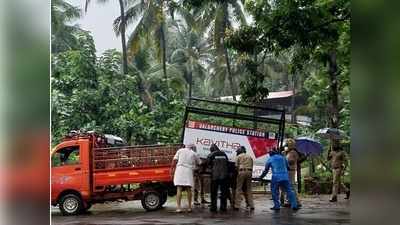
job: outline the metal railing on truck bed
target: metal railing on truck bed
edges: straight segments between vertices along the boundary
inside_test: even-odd
[[[93,168],[95,172],[98,171],[123,170],[130,169],[148,168],[157,167],[163,167],[171,165],[174,156],[177,150],[184,146],[181,144],[171,144],[169,145],[154,145],[132,146],[117,147],[107,148],[100,148],[94,149],[93,154]]]

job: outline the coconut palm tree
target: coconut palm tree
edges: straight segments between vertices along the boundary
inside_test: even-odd
[[[77,45],[77,40],[74,34],[81,29],[76,25],[69,25],[67,24],[80,17],[81,15],[81,11],[79,8],[72,5],[68,3],[63,0],[52,0],[51,3],[51,52],[54,53],[75,49]]]
[[[160,91],[164,90],[169,88],[173,90],[177,93],[183,93],[185,84],[185,80],[183,78],[182,71],[172,65],[168,65],[167,68],[168,73],[172,75],[168,77],[168,83],[164,82],[163,74],[163,68],[162,64],[158,63],[154,51],[149,45],[140,49],[135,55],[130,65],[130,69],[135,76],[137,77],[139,94],[143,102],[152,110],[158,96],[163,95]]]
[[[246,25],[247,23],[245,15],[243,9],[241,1],[237,0],[220,0],[218,1],[211,1],[205,5],[205,13],[213,17],[213,24],[211,30],[211,35],[210,35],[213,39],[214,46],[219,59],[216,59],[221,62],[225,60],[226,68],[226,72],[228,76],[228,81],[231,89],[232,97],[235,102],[238,91],[234,81],[234,75],[232,69],[231,60],[229,56],[228,50],[225,43],[226,30],[233,29],[234,23],[242,24]]]
[[[176,45],[172,54],[171,55],[171,59],[172,65],[182,72],[184,78],[188,86],[188,97],[191,98],[193,93],[194,80],[200,81],[198,87],[205,83],[201,82],[205,79],[207,71],[206,67],[212,56],[210,51],[209,44],[204,36],[205,32],[207,28],[206,24],[202,23],[200,15],[193,12],[189,12],[182,9],[179,12],[183,20],[171,21],[174,29]]]
[[[216,97],[230,95],[232,94],[231,84],[234,83],[236,84],[241,82],[247,76],[247,72],[245,67],[239,60],[238,55],[234,55],[232,52],[232,56],[230,61],[231,71],[233,75],[233,83],[230,82],[230,76],[227,72],[227,65],[224,57],[219,57],[209,62],[207,69],[209,72],[205,80],[204,79],[204,84],[206,95]],[[213,55],[217,54],[215,49],[211,49]],[[240,74],[242,76],[237,76]]]
[[[122,70],[123,74],[127,74],[128,72],[128,64],[127,53],[125,29],[126,28],[125,23],[126,25],[125,9],[124,10],[126,3],[127,5],[127,0],[118,0],[118,1],[120,8],[120,14],[119,18],[120,18],[121,29],[118,31],[117,36],[119,35],[121,36],[122,52]],[[88,6],[90,4],[91,0],[86,0],[85,7],[85,12],[87,12]],[[98,3],[105,3],[109,1],[110,0],[97,0]]]
[[[153,42],[157,50],[157,57],[162,63],[164,79],[167,79],[167,72],[166,41],[166,33],[167,31],[166,22],[168,7],[168,1],[164,0],[134,0],[132,1],[128,1],[128,8],[125,12],[124,16],[117,17],[114,22],[114,30],[117,35],[122,34],[126,27],[135,23],[137,23],[133,31],[130,35],[127,42],[128,50],[128,60],[132,59],[133,55],[139,51],[145,44],[145,42]],[[123,20],[125,16],[125,23]]]

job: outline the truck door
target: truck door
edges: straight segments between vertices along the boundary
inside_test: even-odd
[[[51,181],[52,187],[52,199],[55,199],[63,190],[72,189],[80,192],[82,187],[84,176],[84,171],[82,167],[81,154],[81,147],[78,142],[76,145],[69,145],[64,147],[60,147],[57,151],[53,153],[51,161],[52,167]]]

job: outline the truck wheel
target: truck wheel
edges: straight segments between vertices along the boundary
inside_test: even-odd
[[[82,210],[83,206],[82,205],[82,201],[80,197],[75,194],[65,194],[61,199],[59,203],[59,207],[62,214],[67,216],[71,215],[75,215],[79,214]]]
[[[144,194],[141,201],[143,208],[148,211],[152,211],[156,210],[160,208],[162,204],[161,203],[162,201],[160,193],[159,193],[155,191],[149,191]]]

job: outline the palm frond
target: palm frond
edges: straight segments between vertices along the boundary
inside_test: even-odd
[[[144,5],[142,4],[137,4],[125,11],[125,13],[126,27],[134,22],[136,22],[139,16],[143,13],[144,7]],[[113,25],[113,27],[114,31],[118,37],[120,35],[121,25],[121,16],[119,16],[114,20]]]
[[[129,37],[127,43],[127,50],[128,59],[131,59],[137,52],[140,48],[142,39],[146,39],[141,36],[145,35],[148,35],[148,32],[144,32],[147,31],[152,25],[152,15],[153,11],[151,9],[147,9],[142,16],[139,21],[131,35]]]
[[[81,16],[81,11],[78,7],[74,6],[67,2],[63,0],[52,0],[51,3],[51,39],[52,41],[51,46],[51,50],[53,53],[60,52],[77,48],[77,41],[74,35],[77,32],[81,30],[78,25],[71,25],[71,22]]]
[[[147,71],[147,75],[148,73],[150,78],[151,77],[154,76],[157,72],[162,70],[162,65],[158,63],[154,65]]]
[[[231,4],[231,5],[233,9],[233,14],[236,21],[243,25],[247,25],[247,22],[246,17],[244,13],[243,8],[240,2],[238,1],[233,1]]]
[[[177,7],[179,8],[175,9],[179,14],[179,15],[183,17],[184,20],[183,20],[186,24],[186,26],[190,26],[194,28],[195,30],[199,23],[198,24],[193,14],[188,10],[182,7]]]
[[[186,51],[183,49],[177,48],[179,49],[177,49],[171,54],[171,58],[173,63],[184,63],[186,60],[187,54],[186,56]]]
[[[127,43],[127,54],[128,60],[131,60],[133,56],[134,55],[139,51],[140,47],[140,35],[139,35],[143,28],[142,23],[143,18],[142,16],[141,20],[135,29],[129,37]]]
[[[73,5],[69,3],[62,0],[53,0],[51,3],[51,12],[52,16],[55,14],[64,20],[64,21],[68,21],[79,18],[81,16],[81,12],[80,8]]]
[[[87,12],[89,4],[90,4],[91,0],[85,0],[85,12]],[[109,1],[110,0],[97,0],[98,3],[102,3],[103,4]]]

